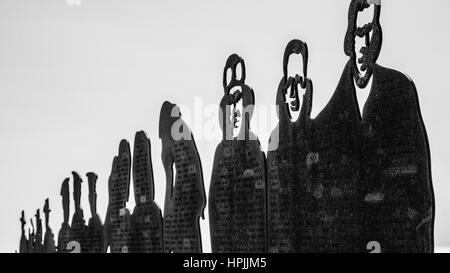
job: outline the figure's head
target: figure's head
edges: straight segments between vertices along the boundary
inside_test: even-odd
[[[306,89],[308,58],[308,49],[307,44],[300,40],[292,40],[287,45],[284,53],[283,64],[283,74],[284,76],[281,83],[282,94],[278,94],[277,103],[279,107],[285,107],[291,121],[295,121],[300,117],[301,100],[302,96],[300,96],[299,91]],[[295,55],[299,55],[303,59],[294,63],[289,60]],[[298,68],[298,64],[302,67],[301,71],[294,71],[293,66],[294,67]],[[289,68],[292,63],[293,67],[290,68]]]
[[[379,56],[382,44],[382,29],[380,24],[381,0],[351,0],[348,16],[348,27],[345,39],[344,46],[345,54],[351,58],[352,65],[355,82],[359,88],[366,88],[373,74],[373,67]],[[369,21],[365,22],[358,22],[358,16],[363,17],[363,13],[373,13],[373,16],[369,16]],[[358,42],[362,42],[363,46],[359,47],[357,46]]]
[[[185,140],[191,140],[192,138],[191,132],[186,123],[182,120],[182,116],[180,107],[167,101],[162,104],[160,113],[159,126],[159,137],[163,144],[163,149],[169,146],[172,142],[176,141]]]
[[[96,207],[97,197],[96,188],[96,184],[98,177],[98,175],[92,172],[88,172],[86,175],[88,178],[89,198],[90,208],[92,216],[94,216],[94,213],[95,215],[97,210]]]
[[[137,206],[138,205],[144,204],[150,200],[148,199],[154,199],[154,187],[152,166],[151,159],[151,145],[150,140],[147,135],[144,131],[140,131],[135,134],[134,144],[133,163],[133,182],[135,202]]]
[[[120,202],[122,202],[124,206],[129,199],[130,184],[131,161],[131,151],[129,142],[125,139],[121,139],[119,146],[117,160],[117,167],[118,181],[117,179],[118,184],[115,185],[120,193],[121,198]],[[125,182],[128,184],[120,184]]]
[[[244,111],[244,106],[243,95],[244,91],[247,87],[245,83],[246,75],[245,63],[243,59],[236,54],[231,54],[227,60],[224,70],[223,78],[224,96],[221,103],[221,107],[219,117],[223,117],[224,121],[220,120],[222,130],[227,131],[230,137],[237,136],[241,130],[242,124],[242,115]]]
[[[73,171],[72,173],[73,179],[74,192],[73,193],[74,197],[75,207],[76,210],[80,208],[81,203],[81,186],[82,180],[80,176],[77,172]]]

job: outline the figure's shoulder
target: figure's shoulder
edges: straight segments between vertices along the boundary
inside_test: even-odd
[[[378,64],[374,66],[374,74],[378,76],[379,80],[387,80],[391,82],[396,82],[397,84],[401,84],[404,86],[413,87],[414,83],[411,77],[404,73],[394,69],[385,67]]]

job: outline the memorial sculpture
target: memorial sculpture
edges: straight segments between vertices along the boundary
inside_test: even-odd
[[[204,211],[206,204],[206,200],[201,162],[194,139],[193,134],[181,117],[180,109],[175,105],[165,101],[161,109],[159,127],[159,136],[162,142],[162,161],[164,166],[166,177],[166,190],[163,223],[164,235],[164,252],[168,253],[172,252],[177,253],[202,253],[202,247],[199,221],[201,216],[204,220]]]
[[[29,241],[28,249],[28,253],[34,253],[35,239],[35,230],[34,223],[32,218],[30,218],[31,230],[31,232],[29,228],[29,238],[28,243]]]
[[[64,253],[68,252],[67,246],[69,242],[73,241],[73,236],[74,236],[69,223],[70,205],[69,181],[69,178],[67,178],[63,181],[60,193],[62,197],[63,217],[63,222],[61,226],[60,230],[58,234],[58,245],[57,249],[59,253]]]
[[[44,237],[43,252],[46,253],[54,253],[56,252],[56,248],[54,239],[54,235],[52,229],[51,229],[49,224],[50,218],[50,213],[51,211],[49,205],[49,199],[46,199],[43,211],[45,215],[45,225],[46,229]]]
[[[348,26],[344,48],[349,59],[337,89],[347,92],[349,96],[348,101],[355,101],[355,92],[370,92],[361,117],[359,111],[355,111],[355,119],[361,128],[360,149],[360,188],[363,200],[359,216],[362,220],[361,233],[364,247],[369,251],[394,252],[434,252],[434,195],[431,176],[430,150],[426,131],[421,114],[417,92],[413,81],[400,72],[380,66],[377,61],[382,45],[382,30],[380,22],[381,8],[381,1],[352,0],[349,7]],[[357,26],[357,19],[360,13],[366,12],[373,6],[373,20],[362,26]],[[355,43],[356,39],[363,39],[365,45],[361,48],[356,48]],[[357,50],[363,56],[357,60]]]
[[[223,135],[222,141],[218,146],[215,152],[209,195],[209,214],[212,252],[259,253],[267,252],[266,212],[266,189],[265,158],[256,135],[249,129],[255,101],[253,90],[245,84],[246,77],[244,60],[234,53],[228,59],[225,66],[223,83],[224,95],[220,103],[219,120]]]
[[[126,207],[129,197],[130,178],[131,168],[131,153],[129,144],[125,139],[120,142],[118,154],[113,161],[111,173],[108,183],[109,195],[109,202],[104,225],[104,246],[105,252],[109,245],[111,253],[128,253],[129,249],[131,228],[131,216],[129,211]]]
[[[25,213],[26,212],[22,211],[20,220],[21,224],[21,235],[19,249],[19,253],[27,253],[28,251],[28,241],[26,237],[25,230],[26,221],[25,218]]]
[[[72,218],[71,228],[73,233],[73,238],[74,244],[79,245],[81,253],[84,253],[88,251],[88,245],[86,235],[87,237],[87,228],[84,217],[84,213],[81,207],[81,190],[82,180],[79,174],[72,171],[74,192],[73,191],[75,213]]]
[[[33,254],[34,253],[43,253],[42,231],[42,221],[40,217],[40,211],[39,208],[36,212],[35,216],[36,218],[36,234],[34,238]]]
[[[288,43],[285,51],[283,61],[283,77],[279,84],[276,98],[277,112],[279,123],[270,136],[267,160],[268,197],[268,252],[274,253],[293,253],[303,251],[306,233],[305,218],[301,213],[306,205],[302,196],[302,192],[306,184],[306,177],[305,173],[307,164],[306,157],[309,146],[311,127],[311,113],[313,89],[311,80],[307,78],[308,50],[307,44],[299,40],[293,40]],[[289,73],[288,66],[292,54],[300,54],[302,58],[303,75]],[[303,90],[304,94],[299,93]]]
[[[97,200],[96,185],[98,177],[94,172],[90,172],[85,175],[88,177],[89,195],[89,201],[90,207],[91,217],[88,222],[87,232],[86,237],[86,242],[87,246],[86,248],[88,253],[104,253],[103,225],[100,216],[97,212]]]
[[[154,200],[155,196],[153,170],[151,156],[151,143],[144,131],[136,132],[134,143],[133,164],[133,181],[135,200],[136,205],[131,216],[131,227],[132,225],[130,252],[137,253],[161,253],[164,251],[163,244],[163,223],[162,214],[160,209]]]
[[[377,62],[382,47],[381,0],[351,0],[348,13],[348,25],[343,49],[349,58],[336,89],[327,105],[315,118],[311,118],[313,86],[308,76],[308,46],[300,40],[293,40],[287,44],[283,59],[283,75],[276,94],[279,121],[270,138],[267,165],[256,134],[249,128],[255,102],[254,92],[246,83],[245,63],[237,54],[231,55],[226,62],[223,78],[224,93],[219,106],[219,122],[222,132],[222,140],[215,151],[209,196],[209,218],[212,251],[218,253],[307,252],[414,252],[429,253],[434,251],[434,231],[435,203],[432,183],[430,151],[427,134],[421,114],[417,90],[412,80],[400,72],[380,66]],[[201,160],[191,131],[181,117],[180,108],[166,101],[160,111],[159,136],[162,142],[162,159],[166,176],[166,189],[164,217],[154,200],[155,196],[150,141],[144,132],[136,132],[133,159],[133,181],[136,205],[132,216],[126,207],[129,197],[131,170],[131,151],[127,140],[122,140],[108,180],[109,202],[104,226],[97,211],[96,174],[88,173],[91,219],[86,227],[81,204],[81,177],[73,171],[75,213],[69,225],[69,177],[62,184],[61,191],[64,219],[58,234],[58,246],[55,250],[54,236],[49,224],[50,207],[47,198],[44,208],[46,230],[43,243],[40,210],[36,210],[36,230],[32,218],[27,240],[25,233],[25,211],[21,216],[20,253],[54,253],[107,252],[108,246],[111,252],[159,252],[202,253],[199,219],[204,217],[206,202]],[[288,70],[289,59],[295,54],[302,55],[303,70],[300,75]],[[356,25],[358,16],[372,8],[372,20],[363,26]],[[363,92],[370,93],[361,113],[357,97]],[[364,44],[360,49],[355,42],[360,39]]]

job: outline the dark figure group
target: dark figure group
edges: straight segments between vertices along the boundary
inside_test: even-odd
[[[429,146],[414,83],[400,72],[379,66],[376,62],[380,53],[382,42],[382,32],[380,21],[381,5],[379,1],[352,0],[349,7],[347,33],[345,37],[344,50],[349,59],[335,92],[329,102],[316,118],[311,118],[313,85],[307,74],[308,50],[306,43],[295,39],[287,45],[283,61],[283,77],[279,85],[276,98],[279,122],[271,135],[265,173],[260,171],[265,162],[256,137],[252,135],[247,122],[252,111],[245,111],[246,115],[229,111],[226,106],[235,106],[239,101],[246,105],[245,67],[242,60],[235,55],[231,56],[224,70],[232,69],[231,83],[224,82],[225,96],[221,103],[221,126],[225,137],[216,150],[210,188],[209,205],[212,251],[220,252],[434,252],[434,195],[431,178]],[[303,58],[303,70],[300,75],[287,71],[291,54],[300,54]],[[364,26],[357,27],[357,16],[373,5],[374,11],[373,20]],[[242,117],[244,137],[234,137],[231,132],[237,117]],[[357,97],[357,92],[370,92],[361,115]],[[356,49],[356,39],[363,39],[365,46]],[[236,75],[236,65],[242,65],[242,75]],[[235,86],[240,86],[243,91],[229,92]],[[262,196],[259,191],[266,188],[268,193]],[[357,51],[361,53],[361,58],[357,59]]]
[[[56,249],[54,239],[54,235],[49,225],[49,217],[50,211],[49,204],[49,200],[47,199],[44,206],[43,211],[45,214],[45,219],[46,229],[45,234],[43,239],[42,234],[43,231],[42,226],[42,220],[40,217],[40,210],[38,209],[35,214],[37,227],[36,234],[34,228],[33,219],[29,219],[33,228],[32,233],[29,229],[28,234],[28,239],[25,233],[25,228],[26,222],[25,217],[25,213],[26,212],[22,211],[21,222],[21,237],[19,249],[19,253],[55,253]]]
[[[155,194],[150,141],[143,130],[135,134],[134,151],[132,158],[129,144],[125,139],[120,142],[118,154],[113,160],[111,173],[108,181],[109,203],[104,224],[97,211],[97,198],[96,185],[98,177],[94,172],[87,173],[89,192],[89,200],[91,216],[87,226],[81,206],[82,178],[73,171],[73,194],[75,211],[70,224],[69,221],[70,195],[68,177],[63,181],[61,191],[64,219],[59,232],[57,247],[53,239],[53,234],[49,226],[49,207],[47,199],[44,209],[46,216],[46,231],[43,245],[42,242],[42,225],[38,209],[36,216],[37,230],[30,231],[27,239],[25,232],[25,217],[22,211],[22,233],[20,243],[20,253],[104,253],[108,252],[115,253],[161,253],[165,252],[186,253],[202,253],[202,248],[199,219],[203,217],[206,200],[200,158],[191,132],[181,118],[181,114],[177,106],[167,102],[162,105],[160,132],[163,147],[162,157],[167,177],[167,190],[164,217],[154,200]],[[131,214],[126,206],[129,199],[131,172],[133,167],[133,182],[136,206]],[[185,130],[179,137],[170,135],[171,129],[176,124],[180,124],[180,129]]]
[[[283,58],[283,75],[275,95],[279,121],[270,138],[267,159],[256,135],[250,128],[255,102],[255,93],[246,83],[246,70],[244,60],[236,54],[231,55],[226,62],[223,78],[224,93],[220,102],[219,121],[222,132],[222,139],[215,152],[208,200],[211,243],[212,251],[218,253],[311,252],[315,253],[332,252],[417,252],[428,253],[434,251],[434,194],[432,185],[430,153],[426,130],[422,118],[416,89],[413,81],[400,72],[377,65],[382,43],[382,31],[380,23],[381,3],[375,0],[351,0],[348,16],[348,28],[345,36],[344,51],[349,58],[336,89],[327,105],[315,118],[311,117],[313,97],[313,82],[308,76],[308,45],[299,39],[288,43]],[[136,133],[133,157],[127,140],[120,142],[118,154],[113,161],[109,182],[109,205],[103,225],[96,208],[96,174],[88,173],[91,218],[86,226],[80,202],[82,178],[73,171],[75,213],[69,225],[69,179],[64,180],[61,190],[64,217],[56,248],[49,224],[49,205],[47,200],[44,208],[46,232],[42,243],[42,226],[39,209],[36,214],[36,228],[26,237],[24,212],[21,219],[22,229],[19,252],[86,252],[95,253],[108,252],[163,252],[194,253],[203,252],[199,220],[204,217],[206,200],[201,163],[192,132],[181,118],[180,108],[166,101],[161,107],[159,133],[162,143],[162,159],[166,176],[166,189],[164,215],[154,201],[154,185],[150,141],[143,131]],[[358,15],[373,6],[374,14],[372,21],[363,26],[357,26]],[[295,54],[301,55],[303,70],[297,73],[288,69],[291,56]],[[129,197],[132,167],[136,207],[131,214],[126,207]],[[360,92],[370,92],[361,113],[357,97]],[[356,39],[363,39],[363,48],[356,48]]]

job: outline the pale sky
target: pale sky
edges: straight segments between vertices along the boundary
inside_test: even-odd
[[[81,0],[81,6],[69,6],[65,0],[1,0],[0,8],[0,252],[18,251],[20,236],[20,212],[24,208],[27,219],[34,216],[35,210],[43,207],[45,198],[50,198],[52,228],[56,237],[62,221],[61,199],[59,195],[61,182],[75,170],[84,177],[82,203],[87,221],[90,216],[86,173],[92,171],[98,174],[98,209],[104,221],[108,198],[107,183],[112,161],[122,138],[128,139],[132,146],[135,132],[145,130],[151,139],[156,201],[162,209],[164,203],[165,177],[160,157],[161,145],[158,136],[159,110],[165,99],[180,105],[183,114],[201,100],[203,106],[218,104],[223,95],[222,74],[227,57],[235,52],[246,60],[247,82],[255,91],[257,105],[275,105],[276,90],[282,75],[282,59],[285,46],[292,39],[301,39],[309,45],[309,76],[314,83],[313,116],[317,115],[331,97],[347,60],[343,50],[349,0],[279,0],[275,1],[253,0],[197,0],[183,1]],[[404,72],[413,79],[418,89],[422,112],[431,144],[433,179],[436,196],[436,246],[450,247],[450,171],[450,124],[450,91],[447,86],[450,40],[450,0],[383,0],[381,19],[384,36],[383,46],[378,64]],[[192,126],[202,161],[206,192],[208,192],[214,152],[219,140],[204,137],[203,128]],[[201,222],[204,252],[210,252],[208,219]],[[271,128],[256,130],[265,148]],[[203,119],[217,121],[217,108],[210,107]],[[134,200],[132,194],[128,208],[133,209]]]

